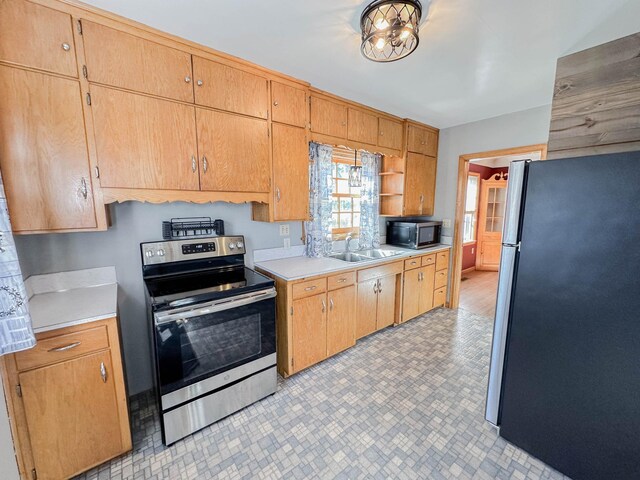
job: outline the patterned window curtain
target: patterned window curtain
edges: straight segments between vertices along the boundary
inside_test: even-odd
[[[361,201],[361,213],[359,243],[360,249],[378,248],[380,244],[379,219],[379,202],[380,184],[379,175],[381,159],[381,155],[367,152],[361,152],[362,174]]]
[[[28,299],[21,272],[11,229],[2,179],[0,174],[0,355],[8,354],[33,347],[36,343],[31,324],[31,320],[28,310]]]
[[[331,206],[333,190],[332,171],[332,161],[333,147],[311,142],[309,153],[311,162],[310,169],[310,220],[305,222],[306,240],[306,255],[310,257],[320,257],[325,255],[330,247],[328,238],[331,234]]]

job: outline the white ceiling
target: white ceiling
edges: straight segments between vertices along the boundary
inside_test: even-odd
[[[377,65],[360,55],[359,16],[369,1],[347,0],[134,0],[84,0],[89,3],[160,29],[310,82],[314,86],[404,117],[408,117],[443,128],[551,103],[556,59],[584,40],[593,30],[636,0],[440,0],[423,0],[426,20],[422,22],[419,47],[412,55],[395,63]],[[612,25],[605,36],[616,39],[616,25]]]

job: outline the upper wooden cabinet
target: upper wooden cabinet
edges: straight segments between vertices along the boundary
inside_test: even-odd
[[[403,132],[403,126],[402,122],[392,120],[382,117],[379,118],[378,135],[378,145],[396,150],[402,150]]]
[[[266,119],[268,110],[268,87],[267,78],[196,56],[193,56],[193,65],[195,84],[195,102],[200,105]]]
[[[307,119],[307,110],[308,106],[307,99],[307,91],[299,88],[284,84],[280,82],[271,81],[272,117],[272,121],[300,127],[306,127]]]
[[[0,65],[0,114],[0,161],[13,230],[19,232],[97,228],[85,130],[83,121],[82,100],[79,81]]]
[[[436,173],[436,166],[437,162],[436,158],[410,152],[407,155],[405,167],[405,181],[403,198],[404,204],[403,211],[403,215],[432,215],[434,206]]]
[[[420,153],[426,155],[433,156],[437,156],[438,140],[438,134],[436,131],[410,124],[408,125],[407,142],[407,149],[409,152]]]
[[[191,62],[191,55],[186,52],[176,49],[89,21],[83,19],[82,24],[87,71],[89,81],[193,103],[193,88]]]
[[[309,212],[309,153],[306,130],[286,125],[273,124],[272,128],[273,138],[273,181],[274,221],[308,220]]]
[[[199,178],[197,157],[194,107],[170,101],[92,85],[91,90],[93,122],[96,134],[96,146],[101,186],[113,188],[194,190],[199,190]]]
[[[376,145],[378,137],[378,117],[374,115],[358,109],[348,108],[348,139],[353,141],[360,142],[372,145]]]
[[[77,77],[78,73],[71,15],[22,0],[0,0],[0,60],[69,76]]]
[[[334,102],[317,97],[312,96],[310,109],[311,121],[311,131],[321,134],[342,138],[347,138],[347,109],[346,105]]]
[[[227,113],[197,108],[197,124],[198,152],[200,156],[200,182],[201,190],[232,192],[269,192],[270,171],[268,125],[266,121]]]

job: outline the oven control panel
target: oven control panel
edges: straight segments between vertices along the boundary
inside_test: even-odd
[[[240,236],[219,236],[221,237],[204,238],[184,240],[171,240],[159,242],[149,242],[141,244],[141,250],[143,265],[153,265],[197,259],[203,259],[227,256],[232,255],[242,255],[246,253],[244,237]]]
[[[207,242],[205,243],[198,243],[192,244],[182,245],[182,254],[186,255],[202,253],[211,252],[216,252],[216,244],[213,242]]]

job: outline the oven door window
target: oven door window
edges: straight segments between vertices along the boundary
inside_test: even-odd
[[[207,313],[189,318],[166,322],[155,326],[156,346],[160,388],[162,395],[275,352],[275,299],[271,298],[251,304],[213,313]]]

